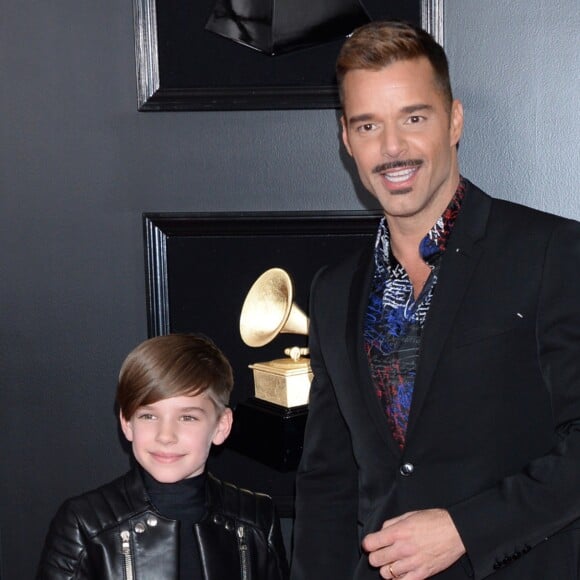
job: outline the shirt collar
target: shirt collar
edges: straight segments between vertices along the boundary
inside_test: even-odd
[[[446,209],[419,244],[419,251],[421,256],[425,262],[430,263],[439,255],[445,252],[450,235],[460,210],[465,193],[466,187],[466,183],[464,178],[460,176],[459,184],[454,195]],[[388,269],[394,260],[390,250],[390,235],[386,219],[384,216],[380,222],[375,244],[375,263],[380,269],[386,264]]]

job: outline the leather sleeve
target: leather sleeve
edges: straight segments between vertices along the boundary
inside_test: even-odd
[[[485,577],[531,551],[580,518],[580,225],[574,222],[563,220],[553,232],[544,256],[538,256],[538,260],[543,260],[543,270],[536,324],[538,362],[551,403],[554,433],[552,449],[546,454],[530,462],[523,470],[500,481],[493,487],[453,506],[449,510],[466,547],[477,579]],[[514,409],[514,413],[527,413],[526,402],[522,400],[521,409]],[[568,554],[567,558],[577,562],[579,549],[576,545],[576,554]]]
[[[323,274],[319,273],[312,286],[310,311],[311,315],[309,334],[310,357],[314,376],[310,391],[309,408],[303,453],[297,474],[296,489],[296,512],[291,578],[295,580],[310,580],[318,578],[351,577],[360,556],[358,549],[357,498],[358,492],[357,471],[352,452],[352,446],[347,428],[338,406],[334,391],[319,345],[317,314],[324,310],[318,303],[324,293],[320,289]],[[331,342],[335,337],[326,337],[327,342]]]
[[[288,580],[288,564],[280,526],[280,521],[271,497],[267,495],[239,488],[231,483],[223,482],[208,473],[208,487],[210,494],[210,512],[207,518],[197,524],[201,555],[206,576],[209,580],[238,577],[240,570],[240,560],[238,538],[238,533],[242,533],[247,556],[247,578],[259,580]]]
[[[86,554],[86,540],[80,523],[72,507],[71,502],[67,501],[61,507],[51,522],[39,563],[36,580],[77,580],[90,578],[85,568]]]
[[[287,580],[289,575],[288,564],[281,530],[280,521],[272,501],[270,499],[268,508],[269,514],[270,524],[268,532],[268,567],[266,580]]]
[[[240,489],[230,484],[225,484],[225,488],[231,492],[224,503],[229,506],[236,505],[237,516],[249,525],[255,535],[252,547],[254,563],[253,567],[257,579],[270,580],[288,580],[288,564],[281,531],[280,521],[271,496]],[[267,554],[261,553],[267,544]]]

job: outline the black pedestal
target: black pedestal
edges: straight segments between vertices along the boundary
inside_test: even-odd
[[[307,414],[307,405],[291,408],[287,408],[252,397],[238,404],[234,412],[234,419],[232,431],[227,441],[227,446],[241,453],[282,472],[296,470],[302,451],[305,425]]]

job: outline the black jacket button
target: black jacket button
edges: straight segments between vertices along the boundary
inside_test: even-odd
[[[414,465],[411,463],[405,462],[407,463],[405,463],[401,465],[399,470],[401,475],[406,477],[411,475],[414,471]]]

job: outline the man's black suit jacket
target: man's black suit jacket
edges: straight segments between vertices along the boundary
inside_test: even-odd
[[[356,580],[380,578],[360,549],[361,537],[380,528],[384,520],[414,510],[439,507],[448,509],[467,549],[467,555],[436,577],[443,579],[477,578],[559,580],[580,578],[580,225],[576,222],[491,198],[470,183],[442,262],[437,286],[424,329],[404,452],[395,443],[373,387],[362,341],[363,321],[372,279],[372,247],[319,272],[311,290],[310,356],[314,373],[303,456],[298,472],[292,577],[296,580]]]

